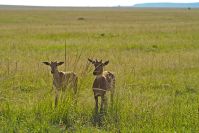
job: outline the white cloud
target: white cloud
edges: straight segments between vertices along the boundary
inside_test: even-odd
[[[156,2],[199,2],[199,0],[0,0],[0,4],[17,5],[27,5],[44,6],[119,6],[117,5],[125,6],[129,6],[133,5],[137,3],[141,3]]]

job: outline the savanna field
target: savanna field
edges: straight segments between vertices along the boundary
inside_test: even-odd
[[[58,132],[84,132],[93,133],[97,132],[112,133],[119,132],[123,133],[134,132],[178,132],[195,133],[199,132],[199,50],[199,9],[152,9],[118,8],[6,8],[0,8],[0,133],[23,132],[49,132],[53,133]],[[108,60],[111,62],[104,68],[115,73],[116,79],[116,89],[113,106],[108,106],[107,112],[96,117],[94,110],[95,103],[92,88],[94,77],[92,73],[94,68],[86,58]],[[52,87],[52,76],[50,72],[50,68],[42,63],[44,61],[66,61],[65,64],[59,67],[59,70],[76,72],[79,78],[78,85],[77,104],[74,103],[72,91],[69,90],[65,92],[65,98],[61,99],[57,108],[54,107],[54,91],[51,91]]]

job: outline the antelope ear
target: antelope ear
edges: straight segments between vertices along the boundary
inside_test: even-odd
[[[109,61],[106,61],[102,64],[105,66],[109,64]]]
[[[96,62],[88,58],[88,61],[92,63],[92,64]]]
[[[48,62],[41,62],[44,63],[46,65],[50,65],[50,63]]]
[[[57,66],[64,64],[64,62],[59,62],[58,61]]]

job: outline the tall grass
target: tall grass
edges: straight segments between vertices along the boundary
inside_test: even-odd
[[[144,9],[112,8],[94,9],[79,8],[71,9],[49,9],[43,10],[44,9],[31,10],[19,9],[7,10],[0,10],[0,87],[0,132],[112,132],[198,132],[199,116],[198,117],[199,69],[199,27],[197,26],[199,23],[199,10],[195,9],[191,10],[179,9],[166,10]],[[110,64],[105,69],[114,72],[116,79],[116,91],[113,108],[110,104],[106,113],[97,115],[93,112],[94,108],[94,101],[92,89],[92,83],[94,79],[92,74],[93,68],[87,61],[87,57],[106,60],[110,60]],[[78,100],[77,105],[74,104],[73,97],[70,91],[66,91],[65,97],[59,101],[58,108],[54,108],[54,92],[50,91],[52,87],[52,76],[48,67],[44,66],[41,61],[65,61],[65,44],[66,43],[66,71],[74,71],[79,75],[78,92]],[[64,65],[58,69],[65,70]],[[85,19],[77,19],[81,17]]]

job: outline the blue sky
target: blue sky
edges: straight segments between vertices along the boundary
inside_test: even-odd
[[[137,3],[142,3],[159,2],[179,2],[183,3],[194,2],[199,2],[199,0],[0,0],[0,4],[11,5],[26,5],[43,6],[119,6],[117,5],[124,6],[129,6],[133,5]]]

